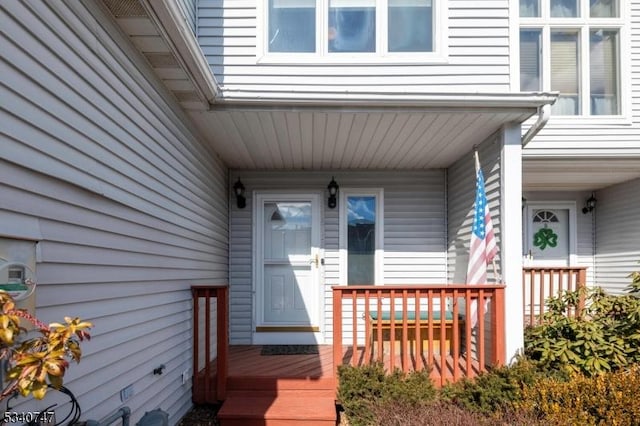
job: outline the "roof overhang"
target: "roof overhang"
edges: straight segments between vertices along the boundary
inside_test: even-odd
[[[525,158],[523,160],[523,190],[528,191],[593,191],[640,177],[640,157],[616,158],[612,157],[554,158]]]
[[[447,93],[365,92],[348,89],[342,92],[260,91],[234,91],[219,87],[191,31],[174,0],[102,0],[115,20],[150,64],[156,74],[192,119],[202,136],[230,167],[242,169],[405,169],[439,168],[448,167],[460,156],[495,133],[508,123],[521,123],[534,115],[542,116],[543,107],[554,102],[558,94],[552,93]]]

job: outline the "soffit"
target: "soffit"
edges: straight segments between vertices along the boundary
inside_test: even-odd
[[[640,158],[629,158],[625,159],[615,158],[575,158],[555,159],[549,158],[532,160],[524,158],[523,163],[523,191],[594,191],[612,185],[640,177]]]
[[[103,0],[104,4],[122,31],[127,35],[134,45],[146,59],[155,73],[184,109],[205,109],[209,107],[209,103],[205,96],[199,91],[187,72],[182,66],[155,22],[151,18],[142,4],[137,0]]]
[[[355,109],[337,108],[332,109],[322,108],[292,109],[218,108],[210,111],[189,111],[190,116],[201,132],[229,167],[239,169],[416,169],[448,167],[461,156],[496,132],[506,123],[521,122],[534,114],[535,110],[518,109],[494,110],[369,108],[363,107]]]

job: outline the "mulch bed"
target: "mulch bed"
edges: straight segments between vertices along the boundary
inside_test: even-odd
[[[196,405],[182,418],[178,424],[178,426],[217,426],[220,425],[216,416],[219,406],[217,405]]]

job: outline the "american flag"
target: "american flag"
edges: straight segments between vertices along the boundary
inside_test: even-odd
[[[490,213],[486,198],[484,178],[479,162],[478,156],[476,151],[475,156],[476,182],[476,190],[474,216],[470,247],[469,260],[467,274],[467,284],[483,284],[487,282],[487,264],[492,262],[498,250],[496,242]],[[471,326],[475,327],[477,320],[477,302],[475,299],[471,305]]]

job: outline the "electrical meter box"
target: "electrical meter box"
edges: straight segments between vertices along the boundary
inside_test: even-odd
[[[5,238],[0,238],[0,289],[9,293],[14,299],[18,308],[25,309],[35,316],[35,296],[36,278],[35,274],[36,266],[36,241]],[[31,324],[21,324],[26,327]]]

